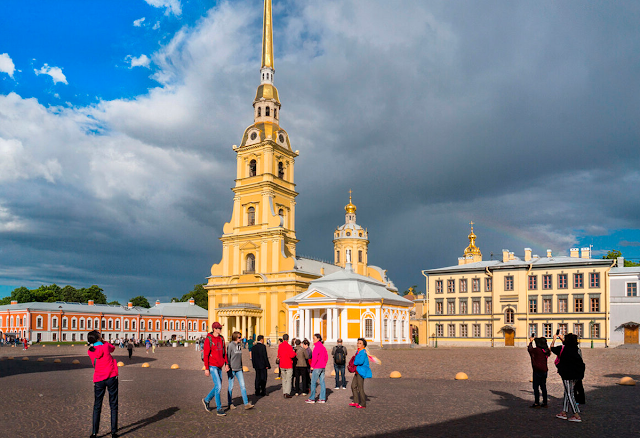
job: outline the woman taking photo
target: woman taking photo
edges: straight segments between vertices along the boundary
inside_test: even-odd
[[[348,405],[359,409],[366,408],[366,395],[364,389],[364,380],[373,376],[370,368],[368,355],[366,350],[367,342],[364,338],[359,338],[357,342],[357,352],[353,358],[353,365],[356,369],[351,387],[353,395],[353,402]]]
[[[557,418],[574,422],[581,422],[580,411],[575,399],[574,390],[576,381],[582,380],[584,376],[585,366],[579,351],[577,335],[569,334],[563,337],[556,334],[553,338],[550,349],[557,357],[555,362],[564,387],[564,398],[563,411],[556,415]],[[554,346],[557,337],[563,342],[563,346]],[[568,417],[569,408],[571,408],[573,415]]]

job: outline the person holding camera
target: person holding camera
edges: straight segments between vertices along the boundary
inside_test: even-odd
[[[547,408],[547,392],[546,383],[548,372],[547,360],[550,355],[550,351],[547,345],[546,338],[542,337],[538,338],[533,334],[530,339],[530,342],[527,348],[530,356],[533,370],[533,388],[535,401],[531,408]],[[540,392],[542,392],[542,404],[540,404]]]
[[[116,349],[111,343],[104,341],[100,333],[96,330],[88,332],[87,339],[90,346],[88,353],[91,363],[94,368],[93,383],[94,381],[94,405],[91,438],[96,438],[98,434],[102,405],[105,391],[109,391],[109,401],[111,412],[111,434],[112,438],[117,438],[118,422],[118,368],[116,360],[111,355]]]
[[[580,411],[574,393],[576,381],[580,381],[584,378],[585,366],[580,353],[578,343],[578,339],[576,335],[570,333],[564,336],[560,335],[557,331],[553,338],[550,350],[557,356],[555,363],[563,382],[564,390],[563,411],[556,415],[557,418],[574,422],[581,422]],[[563,342],[562,346],[554,346],[557,337]],[[573,411],[573,415],[568,417],[569,407]]]

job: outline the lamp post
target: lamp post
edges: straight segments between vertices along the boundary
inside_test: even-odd
[[[595,320],[591,320],[589,323],[590,332],[591,344],[591,349],[595,348],[594,347],[593,332],[593,325],[595,324]]]
[[[437,343],[437,329],[436,327],[436,332],[432,334],[432,336],[435,340],[435,347],[433,348],[437,348],[438,344]]]
[[[276,345],[277,345],[279,340],[278,333],[278,327],[276,324],[275,328],[276,336],[275,342],[276,340]]]

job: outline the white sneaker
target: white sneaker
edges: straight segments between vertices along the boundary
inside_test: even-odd
[[[338,390],[341,388],[338,386],[337,386],[333,389]]]

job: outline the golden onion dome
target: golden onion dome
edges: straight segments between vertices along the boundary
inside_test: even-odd
[[[351,214],[355,214],[356,212],[356,207],[352,202],[352,198],[351,194],[352,192],[351,190],[349,191],[350,195],[349,204],[346,205],[345,208],[346,213]]]
[[[278,92],[277,88],[271,84],[266,83],[260,85],[257,89],[256,96],[254,102],[260,101],[263,98],[267,100],[275,100],[277,104],[280,104]]]
[[[470,244],[467,248],[465,248],[464,254],[465,258],[466,256],[475,255],[481,255],[480,249],[475,245],[475,241],[477,237],[473,231],[473,222],[471,222],[471,231],[469,235],[468,236]]]

